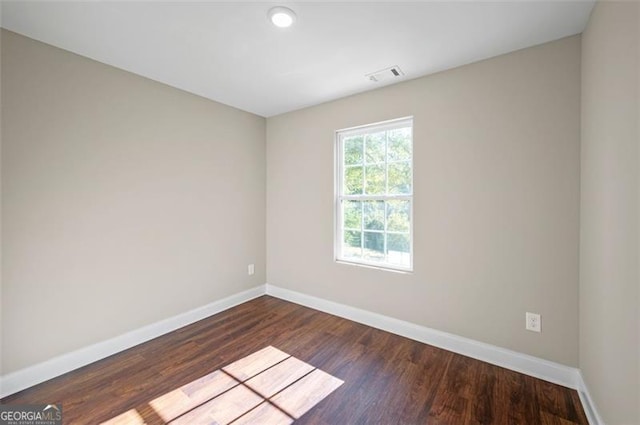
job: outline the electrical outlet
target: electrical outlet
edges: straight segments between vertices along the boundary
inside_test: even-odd
[[[537,332],[541,332],[541,318],[540,314],[534,313],[526,312],[526,329],[532,331]]]
[[[248,267],[248,275],[254,275],[255,271],[255,269],[254,264],[249,264]]]

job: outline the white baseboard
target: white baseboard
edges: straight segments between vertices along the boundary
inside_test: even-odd
[[[586,415],[588,420],[591,425],[603,425],[605,424],[598,412],[595,403],[594,403],[582,374],[581,371],[578,371],[578,386],[577,390]]]
[[[205,318],[265,294],[265,286],[261,285],[256,287],[230,296],[203,306],[143,327],[105,341],[91,345],[69,353],[64,354],[46,361],[11,373],[0,377],[0,397],[4,397],[68,372],[99,360]]]
[[[444,349],[577,390],[590,425],[603,425],[604,423],[598,413],[581,374],[578,369],[485,343],[429,328],[412,323],[268,284],[241,292],[192,310],[138,329],[119,336],[54,358],[27,368],[0,377],[0,397],[4,397],[132,347],[230,308],[265,294],[331,314]]]
[[[322,311],[392,333],[467,356],[499,366],[574,389],[578,389],[579,377],[578,369],[485,343],[429,328],[379,314],[323,299],[267,284],[266,289],[266,294]]]

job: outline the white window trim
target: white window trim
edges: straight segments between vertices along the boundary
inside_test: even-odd
[[[353,127],[335,130],[334,153],[335,174],[334,179],[334,259],[337,263],[353,265],[390,271],[409,273],[413,271],[414,248],[413,244],[414,236],[413,232],[414,216],[413,212],[414,196],[414,145],[413,116],[401,118]],[[352,135],[362,135],[371,134],[408,126],[412,127],[412,153],[410,161],[411,175],[411,193],[396,195],[342,195],[343,155],[343,139]],[[386,200],[400,199],[409,201],[409,266],[405,267],[396,264],[368,261],[364,259],[354,259],[342,257],[342,237],[344,229],[342,221],[342,200],[378,200],[382,198]],[[385,230],[379,232],[394,233],[386,230],[386,210],[385,212]],[[389,162],[385,156],[385,166]],[[386,184],[388,185],[388,178]]]

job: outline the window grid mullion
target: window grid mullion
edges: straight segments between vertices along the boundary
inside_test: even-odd
[[[389,183],[388,160],[389,131],[387,130],[385,133],[385,153],[384,157],[385,177],[385,195],[389,195]],[[387,234],[387,217],[388,213],[387,208],[388,208],[387,201],[385,200],[383,201],[384,207],[384,224],[383,247],[383,257],[386,263],[388,260],[388,252],[387,245],[388,241]]]
[[[410,235],[410,232],[408,231],[387,231],[386,233],[390,234],[399,235]]]
[[[388,166],[388,141],[389,143],[388,136],[389,134],[387,130],[387,132],[385,132],[385,154],[384,158],[385,176],[385,195],[389,195]]]
[[[366,187],[367,182],[366,173],[366,168],[367,160],[366,162],[367,141],[368,135],[363,135],[363,147],[362,168],[363,172],[362,173],[363,176],[362,193],[364,196],[367,192]],[[364,231],[365,227],[364,205],[364,201],[361,201],[361,249],[360,258],[364,260],[364,249],[365,235]]]
[[[385,233],[384,230],[372,229],[366,229],[366,232],[371,233],[376,233],[381,234]],[[408,233],[390,232],[390,233],[394,234],[398,233],[399,234],[408,234]]]
[[[361,236],[361,246],[360,259],[364,258],[364,202],[360,202],[361,212],[361,226],[360,230]]]
[[[384,248],[383,255],[386,261],[388,261],[388,257],[387,252],[388,252],[387,247],[387,233],[388,229],[387,216],[387,210],[388,206],[386,201],[383,201],[384,205],[384,245],[383,250]]]
[[[362,173],[363,177],[362,192],[363,195],[367,193],[366,186],[367,179],[366,172],[366,159],[367,141],[367,137],[366,134],[363,138],[363,147],[362,168]]]

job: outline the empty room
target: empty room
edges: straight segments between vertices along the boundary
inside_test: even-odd
[[[284,424],[355,425],[479,424],[640,425],[640,2],[600,0],[426,1],[21,1],[0,1],[0,166],[1,206],[0,425]]]

